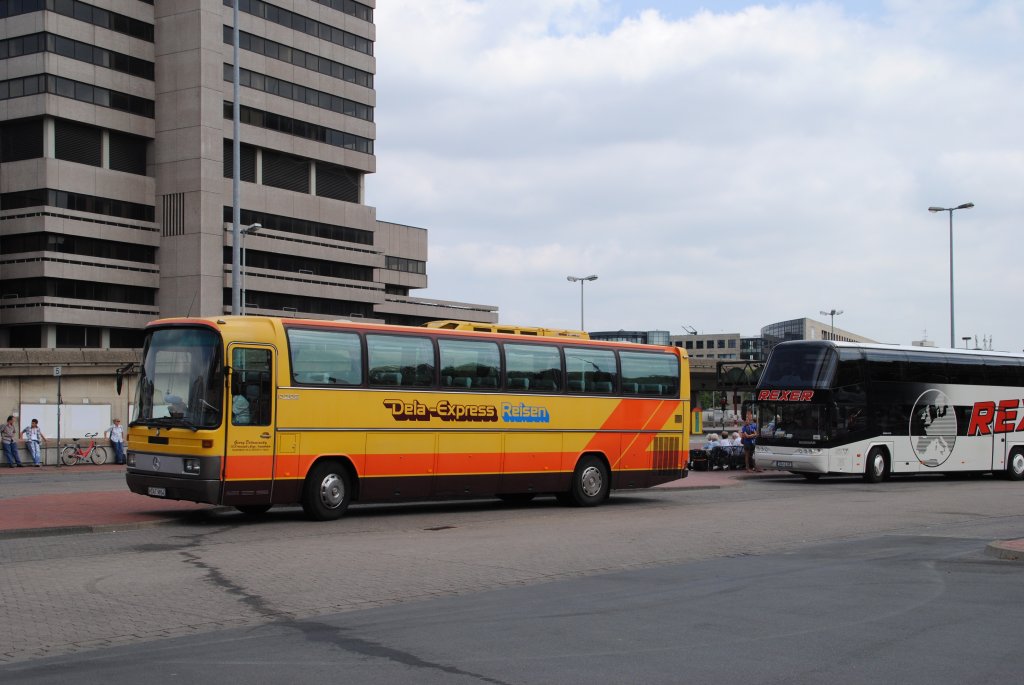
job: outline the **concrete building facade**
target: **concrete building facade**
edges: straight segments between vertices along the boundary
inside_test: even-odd
[[[232,213],[233,0],[0,0],[0,347],[137,347],[143,324],[157,317],[229,313],[232,300]],[[497,322],[497,307],[415,298],[411,293],[427,286],[427,230],[378,220],[375,208],[365,204],[365,181],[375,171],[374,0],[239,0],[240,225],[261,227],[244,234],[244,310],[249,313],[410,323],[450,318]]]

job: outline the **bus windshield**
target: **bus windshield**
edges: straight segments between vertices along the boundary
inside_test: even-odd
[[[219,336],[215,331],[198,328],[168,328],[155,330],[147,336],[144,346],[142,368],[138,386],[136,419],[132,423],[150,426],[177,426],[194,430],[216,428],[221,422],[224,390],[222,348]]]
[[[764,444],[781,444],[792,443],[801,444],[816,443],[828,439],[829,425],[826,406],[820,404],[783,402],[758,402],[758,410],[763,423],[760,428],[760,442]]]
[[[759,387],[776,388],[825,389],[829,387],[835,373],[837,358],[833,348],[823,345],[784,344],[777,347],[772,351],[759,383]]]

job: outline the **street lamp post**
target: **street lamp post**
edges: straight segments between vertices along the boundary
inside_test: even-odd
[[[244,244],[245,236],[256,232],[262,228],[261,223],[254,223],[240,230],[241,276],[240,314],[244,316],[246,307],[245,296],[246,298],[245,275],[246,267],[245,248]]]
[[[948,208],[940,207],[929,207],[928,211],[934,213],[945,211],[949,213],[949,240],[950,284],[950,342],[951,348],[955,348],[954,302],[954,280],[953,257],[953,212],[957,210],[970,208],[974,207],[974,203],[968,202],[955,207]]]
[[[843,310],[832,309],[829,311],[820,310],[820,315],[826,315],[831,317],[831,336],[834,341],[835,337],[834,318],[835,316],[843,314]]]
[[[598,275],[591,275],[583,277],[568,276],[567,279],[570,282],[580,282],[580,316],[581,316],[580,331],[585,330],[584,325],[584,283],[587,281],[593,281],[597,279]]]

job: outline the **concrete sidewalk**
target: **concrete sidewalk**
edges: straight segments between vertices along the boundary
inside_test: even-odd
[[[225,508],[214,505],[149,498],[129,492],[124,480],[124,465],[107,465],[45,466],[37,468],[30,465],[23,468],[0,467],[0,538],[30,537],[130,529],[176,521],[192,513],[207,512]],[[736,471],[694,471],[686,478],[661,485],[655,489],[713,489],[739,485],[747,478],[779,478],[783,474],[751,473]]]

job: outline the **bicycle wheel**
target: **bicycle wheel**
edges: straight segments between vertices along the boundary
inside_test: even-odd
[[[72,446],[65,446],[60,452],[60,459],[63,464],[67,466],[75,465],[78,462],[77,451],[76,447]]]
[[[101,465],[105,463],[107,459],[107,452],[105,447],[101,446],[96,446],[91,450],[90,456],[93,463],[97,465]]]

